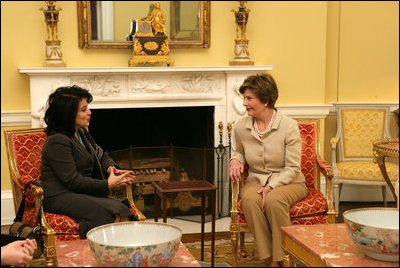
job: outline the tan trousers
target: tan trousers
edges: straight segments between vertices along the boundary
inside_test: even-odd
[[[250,231],[254,236],[259,254],[259,258],[262,260],[273,257],[273,261],[282,261],[283,257],[283,251],[281,245],[281,232],[280,227],[291,225],[289,213],[289,208],[307,196],[307,189],[304,183],[287,185],[278,187],[269,192],[265,200],[265,213],[262,209],[262,195],[256,192],[262,187],[257,180],[245,184],[242,189],[241,194],[241,206],[246,218]]]

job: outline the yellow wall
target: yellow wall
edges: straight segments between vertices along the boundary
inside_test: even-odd
[[[277,104],[321,104],[333,101],[398,101],[398,2],[314,2],[248,1],[246,5],[251,11],[247,27],[250,55],[257,65],[274,65],[272,73],[276,79],[280,92]],[[43,1],[21,1],[13,2],[1,1],[1,111],[30,110],[29,76],[18,73],[18,67],[42,67],[45,60],[45,41],[47,36],[43,13],[39,9],[45,5]],[[236,31],[232,9],[237,9],[238,1],[211,1],[211,48],[172,48],[170,54],[176,66],[188,66],[227,65],[233,57],[234,42]],[[63,58],[68,67],[126,67],[132,52],[131,49],[79,49],[78,44],[77,8],[76,2],[57,1],[56,6],[61,8],[58,35],[62,46]],[[10,190],[7,168],[2,168],[2,179],[1,190]],[[4,144],[2,140],[2,161],[4,154]],[[323,130],[329,129],[330,125],[324,124]]]
[[[381,2],[343,2],[341,3],[340,30],[340,41],[339,82],[338,101],[387,101],[398,100],[399,78],[399,2]]]

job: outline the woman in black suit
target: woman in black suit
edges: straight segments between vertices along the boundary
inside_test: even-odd
[[[133,183],[134,179],[132,171],[118,169],[115,163],[94,141],[86,129],[89,125],[91,112],[87,105],[93,100],[92,95],[85,89],[75,86],[61,87],[49,96],[47,109],[45,114],[46,132],[48,136],[42,151],[42,166],[41,181],[44,191],[44,200],[43,205],[45,211],[69,216],[79,223],[79,231],[80,237],[85,238],[88,231],[97,226],[114,222],[135,220],[136,216],[131,213],[127,204],[107,197],[109,189],[122,187]]]

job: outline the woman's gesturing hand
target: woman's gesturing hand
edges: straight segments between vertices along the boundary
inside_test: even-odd
[[[119,170],[114,167],[112,169],[111,167],[107,170],[111,173],[110,174],[108,178],[108,186],[111,190],[111,188],[116,188],[130,184],[132,184],[135,178],[135,176],[133,176],[133,172],[129,170]]]
[[[229,170],[229,174],[230,178],[233,182],[239,182],[241,178],[241,176],[244,170],[244,166],[243,165],[240,161],[236,159],[232,159],[230,162]]]

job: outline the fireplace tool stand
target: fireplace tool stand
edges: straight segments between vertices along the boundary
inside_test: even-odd
[[[229,174],[226,174],[226,163],[229,162],[231,155],[231,131],[232,127],[231,123],[228,123],[228,146],[224,146],[222,140],[223,130],[223,126],[222,122],[219,122],[219,136],[220,138],[218,146],[214,148],[217,158],[217,181],[216,179],[218,190],[217,194],[218,198],[217,203],[218,217],[221,218],[223,211],[222,207],[224,198],[224,178],[229,176]],[[228,182],[229,188],[229,194],[228,198],[229,202],[229,208],[230,206],[230,198],[229,198],[231,191],[231,186]],[[225,157],[228,150],[228,157],[226,160]],[[229,181],[229,178],[226,179]],[[225,172],[225,177],[224,175]]]

